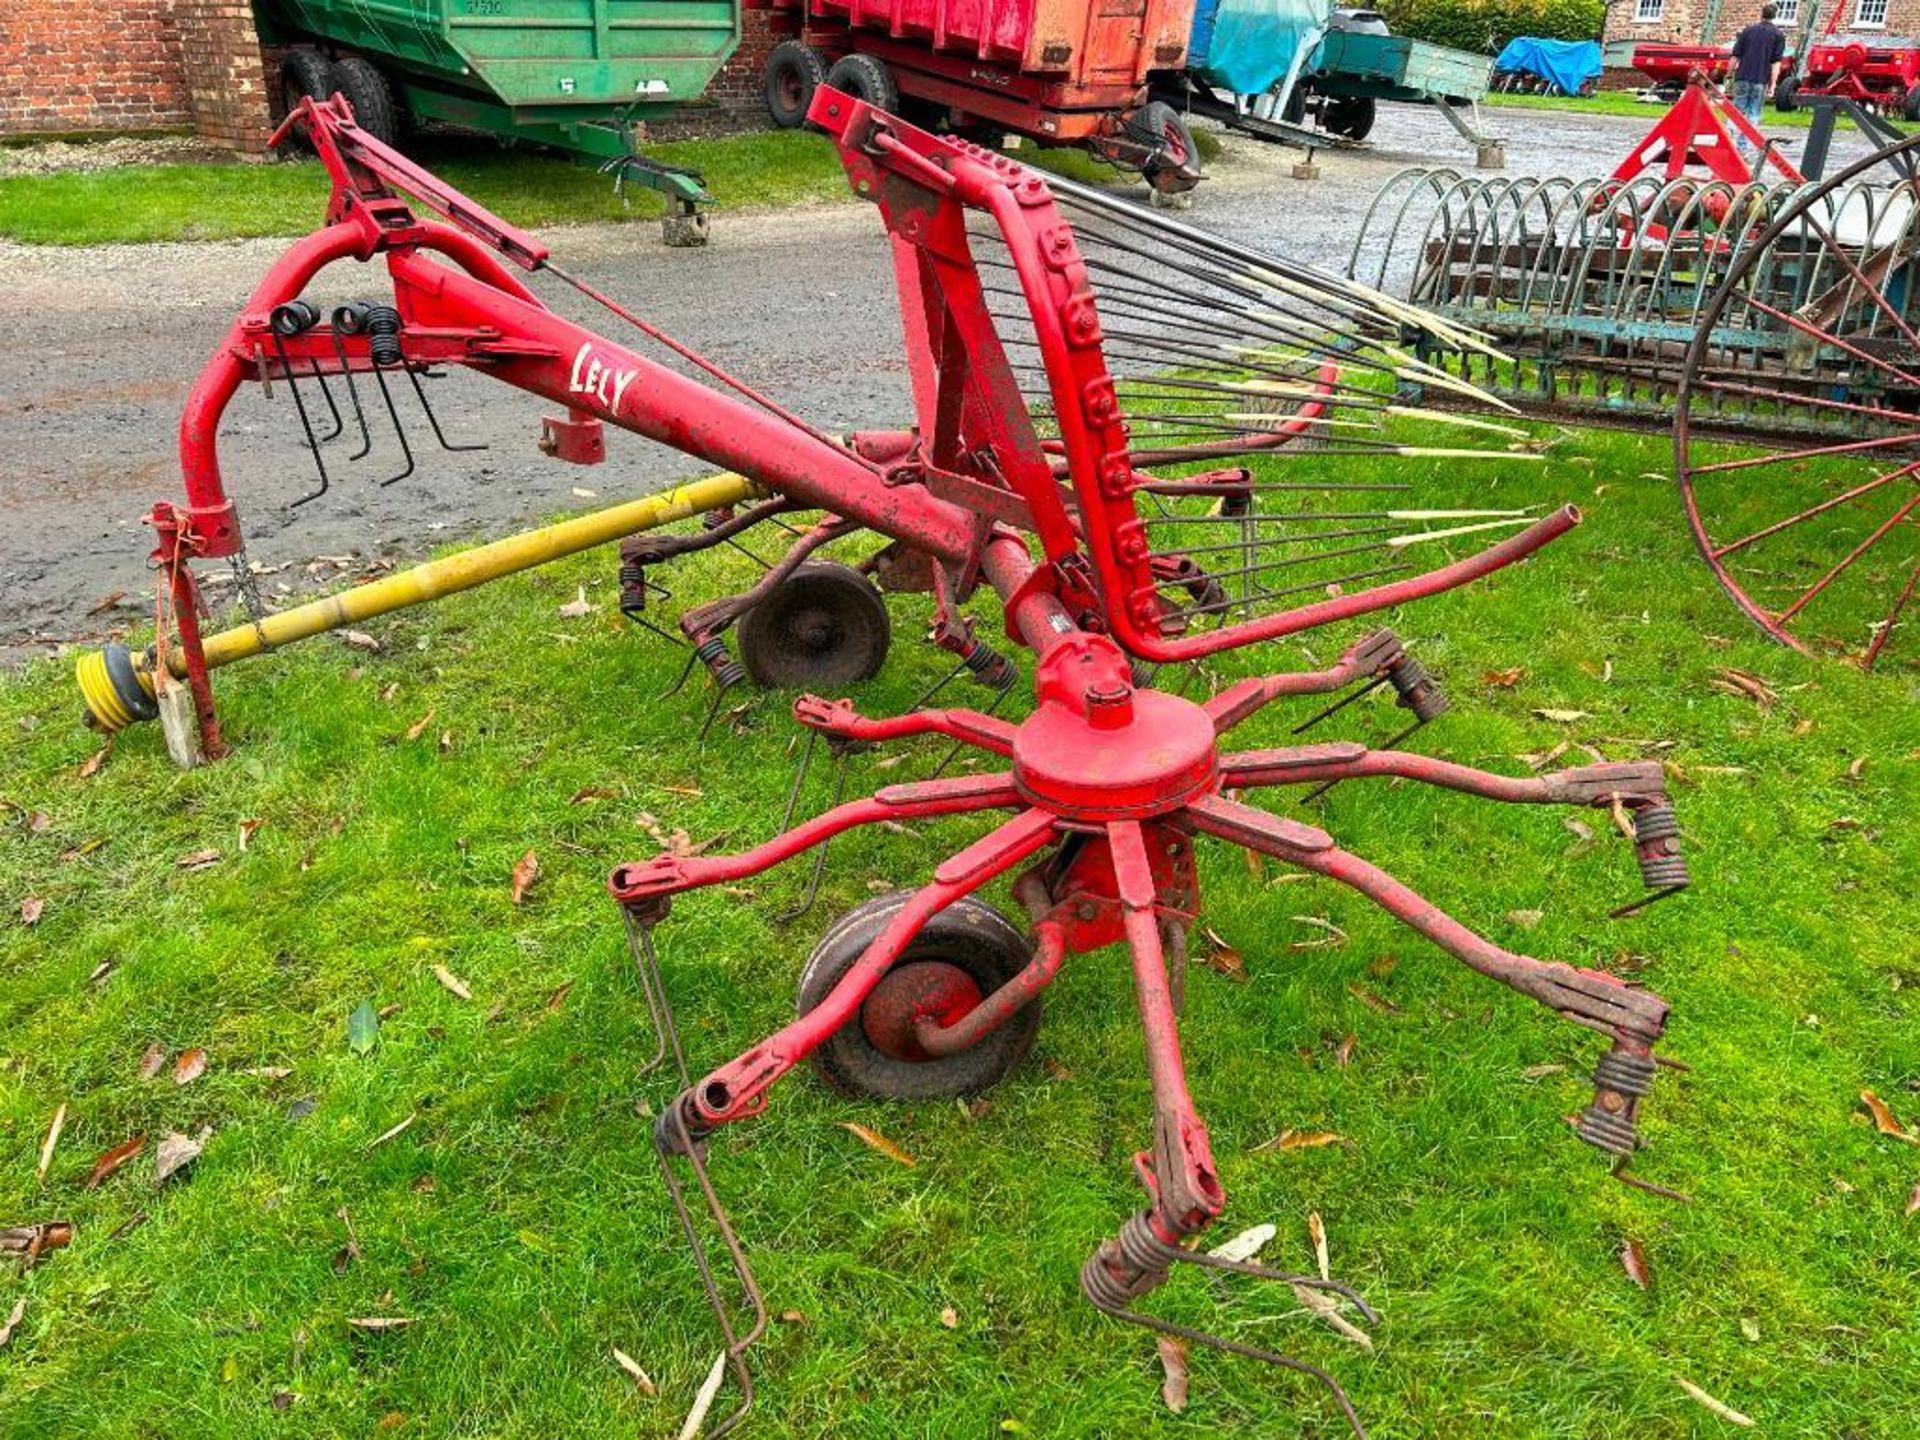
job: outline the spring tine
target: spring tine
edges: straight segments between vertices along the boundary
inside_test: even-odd
[[[663,701],[678,693],[685,685],[699,659],[698,651],[690,649],[687,659],[678,677],[670,687],[659,696],[658,700]]]
[[[660,1065],[670,1049],[683,1088],[692,1084],[686,1060],[652,938],[653,923],[638,921],[626,907],[621,907],[632,956],[657,1041],[652,1057],[639,1067],[638,1075],[646,1075]]]
[[[319,437],[320,443],[329,443],[338,437],[344,431],[344,423],[342,415],[327,383],[324,372],[316,359],[309,358],[308,364],[311,372],[318,384],[331,415],[335,427],[329,434]]]
[[[775,567],[730,536],[723,542],[756,563],[764,570],[770,571]]]
[[[713,698],[697,735],[697,740],[704,741],[721,712],[722,705],[728,693],[732,687],[732,683],[716,683]]]
[[[376,361],[371,368],[377,382],[388,414],[403,452],[405,466],[400,472],[379,482],[383,488],[402,481],[413,473],[416,463],[392,397],[383,368]]]
[[[293,501],[289,508],[297,508],[325,495],[329,488],[329,480],[310,418],[282,338],[277,329],[270,326],[268,331],[272,336],[278,359],[297,412],[309,450],[319,475],[319,485],[316,490]]]
[[[816,903],[831,842],[830,838],[816,847],[806,887],[800,900],[796,906],[775,916],[776,923],[787,924],[805,916]],[[835,773],[833,793],[828,809],[838,807],[844,799],[851,749],[845,746],[835,746]],[[788,821],[783,823],[784,830],[790,822],[793,798],[797,798],[797,785],[793,796],[789,799]],[[808,748],[809,755],[818,732],[810,732]]]
[[[916,699],[908,708],[908,713],[917,712],[925,708],[954,680],[968,669],[964,660],[957,664]]]
[[[361,448],[348,457],[350,463],[364,458],[370,453],[372,446],[371,434],[357,390],[357,385],[340,334],[335,329],[331,332],[333,345],[343,375],[362,438]]]
[[[1623,1156],[1615,1165],[1611,1172],[1613,1178],[1629,1187],[1684,1204],[1694,1203],[1690,1194],[1645,1179],[1630,1173],[1631,1156]]]
[[[700,1148],[689,1132],[678,1100],[661,1117],[655,1128],[655,1148],[663,1179],[701,1279],[711,1309],[724,1338],[728,1365],[742,1398],[739,1405],[727,1418],[703,1432],[711,1440],[717,1440],[734,1429],[751,1409],[754,1384],[744,1356],[766,1329],[767,1313],[764,1298],[730,1220],[713,1187]],[[753,1321],[744,1334],[739,1333],[720,1289],[671,1161],[676,1152],[687,1161],[710,1221],[723,1244]]]
[[[422,410],[441,449],[451,452],[482,451],[491,448],[487,442],[455,445],[447,440],[428,400],[420,379],[411,366],[406,366],[405,370]]]
[[[803,751],[788,793],[779,829],[781,833],[791,828],[801,790],[810,769],[820,732],[809,728]]]
[[[1299,735],[1319,724],[1387,682],[1389,677],[1382,673],[1328,705],[1293,728],[1290,734]]]

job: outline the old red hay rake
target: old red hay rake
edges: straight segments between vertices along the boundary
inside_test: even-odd
[[[1468,583],[1523,558],[1576,525],[1577,512],[1425,511],[1394,505],[1385,460],[1408,455],[1525,460],[1506,451],[1409,445],[1389,383],[1410,376],[1472,392],[1413,353],[1485,342],[1358,285],[1227,244],[1095,192],[1046,181],[993,152],[924,133],[828,89],[812,110],[886,224],[905,321],[916,427],[839,439],[820,432],[565,273],[540,245],[356,131],[343,106],[303,105],[299,113],[337,186],[328,225],[274,267],[194,394],[182,429],[188,505],[156,507],[161,564],[190,654],[197,607],[190,562],[237,552],[240,531],[214,457],[214,425],[243,380],[466,367],[567,407],[547,432],[561,453],[597,452],[603,424],[631,430],[738,472],[760,487],[762,514],[822,510],[763,583],[775,587],[828,541],[874,531],[888,543],[869,568],[932,595],[939,630],[964,660],[973,632],[958,607],[983,588],[997,596],[1007,636],[1035,657],[1034,708],[1019,722],[959,707],[869,719],[849,701],[802,695],[794,719],[836,750],[928,734],[994,757],[993,772],[899,784],[834,808],[736,857],[663,857],[621,865],[611,876],[660,1045],[682,1078],[654,1131],[662,1170],[725,1337],[740,1405],[712,1434],[734,1426],[752,1399],[745,1353],[766,1325],[760,1292],[707,1172],[704,1142],[718,1127],[761,1112],[776,1081],[809,1056],[842,1091],[891,1097],[965,1094],[996,1082],[1021,1059],[1064,959],[1124,942],[1130,956],[1155,1106],[1151,1142],[1134,1160],[1147,1200],[1081,1271],[1085,1295],[1112,1315],[1317,1376],[1362,1433],[1340,1387],[1309,1363],[1166,1321],[1134,1307],[1180,1263],[1315,1287],[1374,1314],[1348,1287],[1189,1249],[1227,1202],[1185,1074],[1177,1023],[1187,932],[1199,909],[1194,845],[1218,839],[1353,888],[1454,957],[1607,1040],[1577,1132],[1627,1171],[1668,1005],[1610,975],[1514,954],[1490,943],[1314,826],[1248,804],[1251,792],[1392,777],[1511,803],[1603,808],[1625,819],[1650,899],[1683,889],[1688,879],[1659,764],[1601,764],[1519,779],[1353,742],[1228,752],[1222,737],[1271,703],[1347,691],[1303,730],[1367,689],[1388,685],[1417,724],[1446,708],[1436,683],[1388,630],[1363,637],[1326,669],[1255,676],[1201,701],[1149,687],[1149,672],[1365,615]],[[832,926],[804,970],[795,1021],[698,1079],[690,1072],[654,954],[654,933],[675,896],[754,875],[860,825],[974,814],[1002,817],[916,890],[868,901]],[[321,266],[383,258],[394,292],[377,325],[286,314]],[[600,300],[704,378],[647,358],[547,310],[514,271],[551,273]],[[1424,572],[1408,557],[1493,530],[1506,538]],[[689,629],[712,668],[729,662],[712,614]],[[979,896],[1004,877],[1029,923],[1017,926]],[[1234,463],[1286,443],[1296,479]],[[202,723],[215,738],[206,671],[188,664]],[[1501,423],[1453,415],[1456,434],[1512,438]],[[686,1190],[690,1184],[725,1255],[717,1268]],[[419,218],[401,188],[452,223]]]

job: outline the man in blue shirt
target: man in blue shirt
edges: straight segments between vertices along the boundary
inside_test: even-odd
[[[1765,102],[1774,85],[1786,48],[1785,35],[1772,23],[1778,10],[1774,3],[1766,3],[1761,9],[1759,21],[1742,29],[1731,46],[1731,57],[1735,63],[1732,98],[1736,107],[1757,128],[1762,120]],[[1743,138],[1741,149],[1750,149]]]

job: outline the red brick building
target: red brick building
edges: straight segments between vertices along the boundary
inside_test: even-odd
[[[249,0],[0,0],[0,138],[37,135],[191,129],[217,145],[245,153],[263,153],[280,97],[276,56],[263,56]],[[688,110],[671,128],[737,127],[762,121],[761,68],[770,45],[765,11],[747,11],[741,47],[709,87],[710,108]]]
[[[1758,18],[1762,0],[1610,0],[1603,37],[1610,47],[1622,47],[1645,41],[1727,44],[1747,24]],[[1775,22],[1792,40],[1809,11],[1817,4],[1816,33],[1824,30],[1838,4],[1842,12],[1839,30],[1876,35],[1920,35],[1920,0],[1774,0],[1778,10]]]

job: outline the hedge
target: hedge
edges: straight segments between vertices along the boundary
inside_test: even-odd
[[[1603,26],[1606,0],[1377,0],[1377,7],[1386,14],[1395,33],[1467,50],[1496,53],[1514,36],[1575,40],[1598,40]]]

